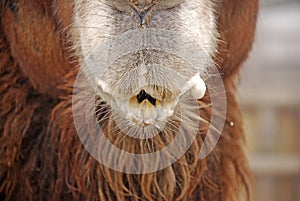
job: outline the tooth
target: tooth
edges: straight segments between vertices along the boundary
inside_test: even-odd
[[[201,78],[198,73],[192,78],[191,83],[192,81],[192,92],[195,97],[195,98],[199,99],[203,98],[203,95],[204,97],[206,91],[206,87],[205,83]]]
[[[191,91],[193,95],[196,99],[200,99],[204,96],[206,91],[206,87],[205,83],[202,79],[198,73],[197,73],[190,79],[182,89],[181,91],[181,95],[185,93],[190,90],[192,90]]]
[[[142,112],[144,121],[147,123],[146,121],[151,122],[153,122],[155,118],[156,114],[156,112],[155,108],[148,100],[144,100],[140,105],[140,111]]]
[[[110,92],[110,88],[103,80],[96,78],[95,79],[96,83],[102,88],[103,92],[108,93]]]

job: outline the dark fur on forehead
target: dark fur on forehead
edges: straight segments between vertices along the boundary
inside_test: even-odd
[[[149,174],[139,175],[133,175],[125,174],[108,169],[93,159],[83,147],[75,131],[72,115],[72,87],[78,71],[78,61],[70,47],[73,43],[68,31],[72,22],[73,0],[5,0],[0,2],[0,163],[0,200],[58,200],[154,200],[167,200],[238,201],[243,193],[250,196],[250,188],[251,178],[246,159],[241,145],[244,139],[240,112],[235,96],[235,80],[238,75],[238,71],[247,56],[252,44],[258,5],[257,0],[249,1],[245,0],[237,1],[228,0],[216,1],[216,11],[218,27],[220,38],[218,53],[215,58],[223,78],[227,95],[227,111],[226,120],[226,124],[221,138],[213,153],[203,160],[195,159],[204,136],[200,135],[187,153],[176,163],[161,171]],[[204,107],[201,112],[203,118],[209,120],[211,113],[210,107]],[[126,150],[134,150],[135,140],[130,139],[124,144]],[[109,131],[113,124],[103,123],[103,129]],[[210,100],[207,94],[200,104],[208,104]],[[204,133],[207,129],[207,124],[203,126],[199,133]],[[112,138],[112,142],[118,142],[119,138]],[[229,124],[234,121],[234,128]]]

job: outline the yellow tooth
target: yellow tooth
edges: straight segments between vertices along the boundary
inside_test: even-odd
[[[154,107],[152,103],[151,105],[151,102],[146,99],[140,103],[140,111],[142,111],[142,115],[145,122],[146,123],[153,123],[154,119],[156,118],[156,114],[154,113],[156,113],[155,106]]]
[[[139,104],[137,99],[135,98],[137,97],[132,97],[129,102],[129,104],[133,106],[137,106]]]
[[[160,101],[156,99],[156,107],[160,107],[161,105],[161,101]]]
[[[140,103],[140,109],[144,111],[144,112],[148,112],[146,111],[150,110],[154,109],[154,106],[146,99]]]

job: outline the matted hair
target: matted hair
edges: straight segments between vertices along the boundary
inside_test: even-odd
[[[201,160],[197,157],[204,139],[211,116],[210,98],[208,93],[198,102],[202,121],[199,126],[198,135],[189,150],[176,162],[167,168],[153,173],[141,174],[128,174],[112,170],[102,165],[87,152],[80,141],[74,125],[72,109],[72,100],[73,86],[79,70],[79,61],[72,47],[72,36],[67,33],[72,25],[73,0],[5,0],[0,3],[0,192],[0,200],[109,200],[114,201],[137,200],[177,200],[228,201],[250,200],[251,176],[243,149],[244,136],[240,111],[235,96],[235,89],[239,69],[247,57],[253,41],[258,4],[257,0],[249,1],[245,0],[235,1],[229,0],[215,1],[215,13],[217,17],[217,27],[220,34],[217,56],[213,57],[223,79],[227,97],[227,115],[217,117],[225,120],[225,126],[218,144],[208,156]],[[149,144],[142,142],[143,140],[126,137],[117,128],[111,116],[110,107],[99,99],[95,99],[98,104],[98,117],[103,131],[113,144],[129,152],[149,153]],[[151,149],[156,150],[164,146],[174,138],[179,123],[175,119],[172,123],[173,129],[167,130],[165,135],[155,136],[152,140]],[[117,131],[120,135],[112,135]]]

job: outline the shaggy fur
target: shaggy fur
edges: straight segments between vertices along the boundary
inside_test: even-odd
[[[227,116],[222,118],[226,118],[226,124],[220,140],[213,152],[203,160],[197,160],[197,156],[208,124],[202,124],[197,138],[187,153],[171,166],[165,169],[151,174],[133,175],[117,172],[104,167],[91,157],[82,145],[75,130],[72,115],[72,89],[78,70],[78,59],[69,47],[72,45],[72,37],[67,34],[72,22],[72,0],[5,0],[0,2],[0,140],[0,200],[113,200],[166,200],[239,201],[243,197],[250,201],[250,192],[251,178],[242,146],[244,138],[241,117],[235,97],[235,83],[237,79],[238,70],[246,58],[252,44],[258,5],[256,0],[249,1],[245,0],[235,1],[231,0],[217,1],[216,7],[218,30],[221,35],[217,54],[215,60],[222,76],[225,85],[227,96]],[[146,148],[134,139],[128,138],[121,140],[122,136],[116,137],[108,134],[114,129],[114,122],[108,118],[101,126],[112,142],[123,148],[133,152],[145,152]],[[211,112],[211,107],[201,107],[201,116],[209,121]],[[159,136],[153,140],[156,148],[160,147],[162,143],[168,143],[169,139]],[[200,101],[198,105],[209,105],[210,100],[208,94]],[[101,114],[109,112],[109,108],[100,104]],[[170,133],[170,138],[174,137],[174,133]],[[234,122],[234,126],[230,126],[230,122]]]

